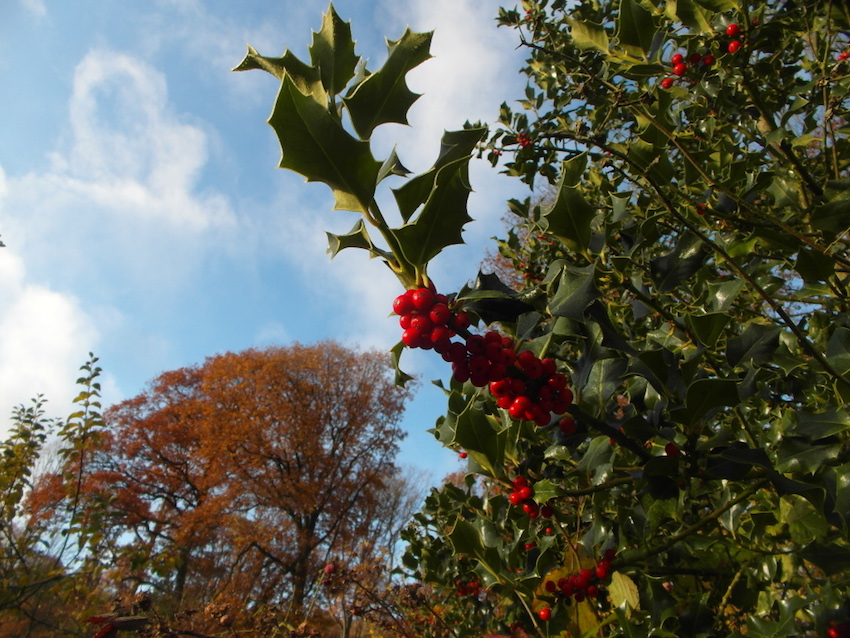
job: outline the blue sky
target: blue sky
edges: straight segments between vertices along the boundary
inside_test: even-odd
[[[91,351],[101,358],[105,404],[136,395],[159,372],[197,363],[215,353],[268,345],[335,339],[347,344],[388,349],[398,341],[399,329],[388,311],[401,286],[382,265],[349,250],[329,261],[324,231],[347,232],[356,219],[353,213],[333,211],[330,190],[275,167],[280,158],[276,138],[267,123],[276,91],[275,79],[263,72],[232,73],[249,43],[264,55],[279,55],[287,47],[306,60],[311,30],[319,28],[325,0],[145,0],[0,0],[0,236],[7,247],[0,251],[0,409],[6,412],[42,392],[56,417],[69,413],[79,367]],[[431,59],[409,75],[410,88],[424,94],[410,112],[411,127],[387,125],[379,129],[373,153],[382,158],[395,143],[404,165],[418,173],[434,161],[443,129],[459,129],[465,120],[495,121],[500,103],[521,97],[524,84],[518,72],[523,56],[511,31],[495,27],[496,0],[338,0],[333,4],[343,19],[351,21],[357,48],[375,70],[386,56],[385,38],[397,39],[408,25],[415,31],[435,30]],[[500,232],[506,198],[527,195],[520,182],[500,175],[484,161],[473,161],[467,246],[448,248],[430,269],[441,290],[453,291],[474,275],[490,238]],[[400,461],[430,470],[436,478],[457,467],[456,454],[442,450],[427,430],[445,407],[441,393],[427,382],[449,372],[434,353],[406,352],[403,368],[421,375],[425,383],[405,416],[406,439]]]

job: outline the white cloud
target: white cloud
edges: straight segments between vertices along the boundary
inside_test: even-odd
[[[80,307],[79,301],[72,295],[62,293],[28,282],[23,262],[9,248],[2,248],[0,252],[0,410],[0,431],[5,430],[6,417],[14,406],[24,403],[42,393],[48,401],[48,413],[54,416],[64,416],[71,412],[71,403],[78,390],[73,383],[79,377],[79,367],[84,363],[98,336],[91,319]]]
[[[199,127],[181,122],[168,109],[167,92],[163,75],[143,62],[126,55],[104,50],[89,52],[76,69],[70,107],[73,145],[67,158],[56,157],[56,167],[61,178],[59,185],[97,204],[107,206],[117,213],[155,217],[169,224],[194,230],[202,230],[212,225],[226,225],[232,222],[232,214],[225,199],[214,195],[199,195],[193,191],[201,169],[207,161],[206,135]]]

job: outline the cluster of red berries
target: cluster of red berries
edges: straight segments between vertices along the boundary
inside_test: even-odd
[[[541,426],[549,424],[551,412],[557,415],[564,414],[572,404],[573,396],[565,375],[556,371],[556,362],[550,358],[541,359],[531,351],[516,352],[516,342],[511,338],[491,330],[483,335],[468,335],[464,342],[451,340],[461,331],[465,331],[470,325],[470,317],[464,312],[454,312],[449,306],[448,298],[428,288],[409,289],[393,301],[393,311],[399,315],[399,323],[403,330],[402,341],[407,347],[433,349],[451,364],[454,378],[461,383],[469,381],[476,387],[489,386],[489,391],[501,408],[508,410],[510,416],[516,419],[532,421]]]
[[[505,375],[500,378],[491,378],[489,389],[500,408],[507,409],[511,417],[516,419],[532,421],[539,426],[547,425],[551,419],[551,413],[558,415],[564,414],[572,404],[573,394],[568,385],[566,376],[556,370],[556,362],[550,358],[539,359],[533,352],[526,350],[520,352],[513,357],[512,340],[508,340],[508,346],[503,349],[504,358],[502,362],[506,369]]]
[[[399,324],[403,330],[401,342],[412,348],[433,349],[442,354],[450,348],[452,338],[456,335],[458,330],[464,330],[470,326],[470,320],[467,314],[463,312],[455,313],[449,308],[448,299],[445,295],[438,294],[429,288],[409,289],[393,301],[393,311],[399,315]]]
[[[530,137],[527,133],[522,132],[517,134],[517,142],[520,147],[526,148],[532,144],[532,141]]]
[[[676,79],[684,76],[688,73],[689,69],[700,66],[704,69],[708,68],[715,64],[716,60],[715,56],[709,53],[703,54],[697,52],[693,53],[686,59],[683,54],[677,52],[670,58],[671,70],[674,77],[666,77],[660,81],[660,87],[663,89],[670,89],[674,84]],[[727,43],[726,50],[731,54],[736,53],[740,48],[742,44],[739,39],[734,39]],[[740,28],[738,24],[734,23],[728,26],[725,31],[727,36],[734,38],[740,33]]]
[[[536,518],[540,516],[547,518],[551,517],[555,513],[551,506],[547,505],[540,506],[534,499],[534,488],[524,476],[518,476],[512,481],[513,489],[508,496],[508,500],[512,506],[520,506],[525,514],[532,518]],[[530,549],[527,545],[525,549]]]
[[[480,583],[475,579],[465,582],[461,579],[457,579],[455,583],[458,596],[469,596],[476,597],[479,595],[481,587]]]
[[[549,593],[573,599],[577,602],[581,602],[588,598],[597,598],[600,592],[599,585],[608,578],[611,572],[611,567],[615,554],[614,549],[607,549],[603,555],[603,559],[599,561],[594,569],[585,568],[574,574],[556,580],[545,580],[544,589]]]

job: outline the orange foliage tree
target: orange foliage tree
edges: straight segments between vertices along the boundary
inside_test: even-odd
[[[165,605],[198,609],[209,603],[228,604],[233,610],[286,604],[296,618],[304,614],[327,561],[361,551],[357,538],[379,538],[388,488],[394,488],[400,472],[394,462],[403,433],[398,424],[411,391],[394,386],[389,361],[383,353],[353,351],[333,342],[251,350],[208,357],[204,364],[164,373],[151,382],[146,391],[107,410],[102,445],[87,470],[85,493],[90,502],[106,502],[102,527],[103,543],[111,548],[113,577],[120,593],[148,590]]]

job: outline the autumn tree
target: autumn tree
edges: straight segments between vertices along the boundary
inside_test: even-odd
[[[82,477],[98,441],[101,427],[97,357],[92,356],[82,367],[82,375],[77,381],[80,391],[74,400],[76,410],[64,420],[46,418],[43,398],[39,397],[28,406],[20,406],[13,411],[10,434],[0,445],[0,606],[0,636],[42,638],[85,633],[81,625],[86,613],[102,606],[111,594],[100,587],[103,563],[98,541],[99,509],[94,502],[83,508]]]
[[[287,605],[298,616],[330,556],[358,549],[358,538],[380,545],[386,495],[399,479],[395,458],[403,433],[398,424],[410,392],[393,386],[388,358],[378,353],[354,351],[333,342],[249,350],[209,357],[203,364],[163,373],[141,394],[106,411],[107,434],[85,485],[90,498],[110,498],[104,533],[116,549],[116,577],[122,579],[126,590],[152,589],[157,599],[174,608],[196,608],[213,601],[243,609],[260,605]]]

